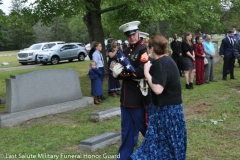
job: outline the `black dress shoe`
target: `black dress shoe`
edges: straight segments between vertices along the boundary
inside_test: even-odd
[[[236,80],[235,77],[230,77],[230,79]]]
[[[190,82],[189,85],[190,89],[193,89],[193,83]]]
[[[189,84],[186,84],[186,89],[190,89],[190,88]]]
[[[100,96],[101,101],[102,100],[106,100],[107,98],[102,95],[103,96]]]
[[[224,77],[221,79],[226,81],[227,80],[226,77]]]

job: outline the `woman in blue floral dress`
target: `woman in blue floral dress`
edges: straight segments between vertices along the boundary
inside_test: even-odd
[[[186,160],[187,135],[186,130],[186,125],[184,117],[182,101],[181,94],[181,90],[180,77],[178,69],[175,63],[172,58],[168,54],[168,42],[165,37],[157,35],[154,36],[149,39],[149,50],[153,55],[155,60],[151,63],[146,63],[144,67],[144,73],[149,85],[152,90],[152,103],[149,109],[149,119],[147,131],[143,141],[139,148],[130,156],[134,160]]]

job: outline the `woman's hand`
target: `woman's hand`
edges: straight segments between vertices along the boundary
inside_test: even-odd
[[[195,61],[195,56],[190,57],[194,60],[192,61]]]
[[[149,60],[148,62],[144,64],[144,73],[149,73],[150,69],[150,68],[152,65]]]

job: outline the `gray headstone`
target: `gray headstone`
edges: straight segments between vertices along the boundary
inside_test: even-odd
[[[107,132],[105,133],[104,133],[100,135],[89,138],[85,140],[80,141],[79,148],[82,150],[92,152],[97,150],[98,149],[102,149],[109,145],[117,143],[121,138],[121,134],[117,132]]]
[[[8,113],[12,113],[42,107],[75,100],[78,100],[82,98],[82,94],[80,84],[79,74],[76,70],[72,69],[47,69],[43,70],[36,71],[15,75],[11,75],[9,79],[6,79],[6,109]]]
[[[6,98],[0,98],[0,104],[5,104],[6,102]]]
[[[93,121],[101,121],[112,118],[113,117],[120,116],[121,114],[120,108],[118,106],[117,108],[113,108],[99,111],[95,112],[92,112],[90,115],[90,119]]]
[[[19,124],[23,122],[31,119],[40,117],[48,115],[60,113],[76,109],[84,108],[90,106],[92,103],[93,105],[93,99],[90,97],[83,97],[82,99],[58,104],[47,106],[29,110],[19,112],[11,113],[0,113],[0,127],[11,127]]]
[[[3,66],[8,65],[10,64],[7,62],[2,62],[2,64]]]

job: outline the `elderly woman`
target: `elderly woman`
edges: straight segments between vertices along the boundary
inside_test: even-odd
[[[144,66],[144,74],[152,91],[152,103],[149,108],[149,116],[148,127],[143,141],[141,145],[130,157],[134,160],[150,160],[169,159],[186,160],[186,150],[187,140],[185,119],[184,118],[181,91],[180,75],[179,74],[178,69],[174,61],[168,54],[168,42],[165,37],[159,35],[155,35],[149,39],[149,48],[155,60],[151,63],[146,63]]]
[[[196,43],[194,45],[195,60],[196,74],[196,85],[199,85],[204,84],[204,59],[205,55],[203,43],[203,38],[201,36],[197,36],[196,39]]]

